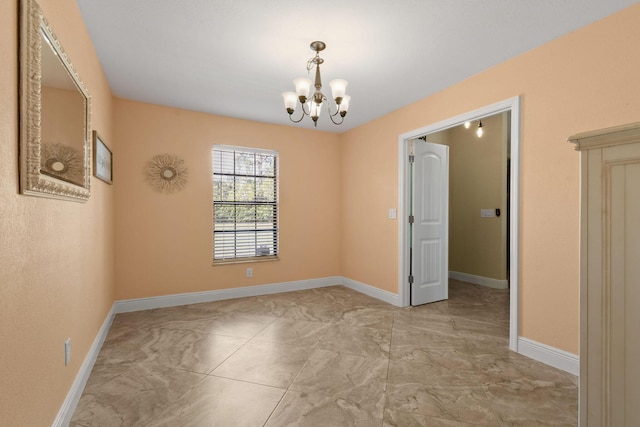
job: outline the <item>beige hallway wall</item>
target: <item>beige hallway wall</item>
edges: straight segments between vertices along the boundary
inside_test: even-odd
[[[636,54],[640,41],[640,5],[636,5],[488,70],[427,98],[342,135],[341,140],[342,175],[342,275],[394,293],[398,292],[398,222],[387,218],[387,209],[398,204],[398,135],[516,96],[522,99],[521,233],[520,296],[521,336],[578,354],[579,156],[566,141],[567,137],[578,132],[637,121],[640,108],[640,56]]]
[[[1,1],[0,7],[0,157],[3,165],[0,169],[0,309],[0,426],[44,426],[51,425],[67,394],[82,362],[113,302],[113,228],[114,190],[119,185],[110,186],[91,178],[91,198],[84,204],[22,195],[18,195],[18,1]],[[92,97],[92,127],[98,129],[117,155],[117,142],[112,139],[111,118],[111,93],[76,4],[75,0],[39,0],[45,14]],[[64,340],[71,337],[72,355],[70,366],[64,367]]]
[[[460,125],[448,130],[450,153],[450,187],[449,270],[488,278],[502,280],[506,279],[506,238],[505,231],[507,209],[504,203],[506,199],[506,142],[503,133],[503,124],[506,113],[482,119],[484,134],[481,139],[476,136],[476,121],[469,130]],[[480,209],[494,209],[501,208],[501,217],[480,217]]]

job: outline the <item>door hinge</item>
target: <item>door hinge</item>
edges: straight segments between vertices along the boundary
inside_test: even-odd
[[[410,163],[414,163],[415,159],[415,155],[409,155],[409,161]]]
[[[415,220],[413,215],[409,215],[409,224],[413,224]]]
[[[413,275],[409,275],[408,279],[409,283],[409,284],[413,284],[414,282],[414,277]]]

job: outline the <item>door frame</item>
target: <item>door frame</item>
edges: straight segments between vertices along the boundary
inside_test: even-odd
[[[472,121],[504,112],[511,111],[511,129],[510,154],[511,160],[510,183],[510,273],[509,277],[510,285],[510,304],[509,349],[518,352],[519,321],[519,278],[520,260],[519,249],[520,235],[519,231],[520,207],[520,142],[521,102],[520,97],[516,96],[439,122],[422,127],[400,135],[398,139],[398,238],[398,293],[401,307],[409,306],[410,298],[410,286],[408,282],[409,270],[409,252],[408,248],[409,236],[408,217],[409,199],[408,195],[409,187],[408,176],[409,140],[428,134],[445,130],[462,124],[467,121]]]

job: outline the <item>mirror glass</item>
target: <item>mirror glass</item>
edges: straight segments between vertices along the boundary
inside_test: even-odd
[[[89,178],[90,150],[89,115],[90,97],[37,3],[33,0],[21,0],[21,122],[20,179],[21,193],[77,201],[86,201],[89,196]]]
[[[78,185],[84,185],[85,168],[83,163],[84,155],[84,120],[85,98],[78,89],[66,68],[59,58],[46,34],[41,31],[41,114],[41,173]]]

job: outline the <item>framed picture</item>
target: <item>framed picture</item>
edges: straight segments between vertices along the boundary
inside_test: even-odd
[[[112,153],[98,133],[94,129],[93,134],[93,172],[94,176],[110,184],[113,182],[112,171]]]

